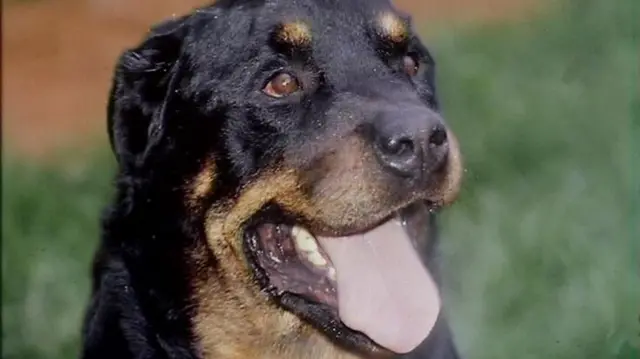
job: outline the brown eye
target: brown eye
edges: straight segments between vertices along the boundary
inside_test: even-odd
[[[414,76],[418,73],[419,67],[419,65],[415,59],[411,56],[406,55],[403,60],[404,68],[405,72],[410,76]]]
[[[267,84],[263,90],[267,95],[278,98],[286,96],[298,91],[299,87],[298,81],[295,77],[288,73],[282,72],[273,77]]]

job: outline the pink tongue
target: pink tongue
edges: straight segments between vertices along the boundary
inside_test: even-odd
[[[319,238],[320,243],[336,269],[339,315],[344,324],[352,329],[363,333],[380,345],[396,353],[407,353],[414,349],[427,337],[435,323],[440,310],[440,297],[434,281],[422,263],[404,230],[398,222],[392,220],[373,230],[361,235],[337,238]]]

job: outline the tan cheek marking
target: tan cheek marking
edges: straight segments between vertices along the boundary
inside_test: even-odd
[[[294,46],[305,46],[310,44],[312,38],[310,29],[308,25],[300,21],[296,21],[289,23],[283,24],[281,28],[278,33],[278,36],[280,40]]]
[[[213,193],[216,174],[216,166],[214,158],[210,158],[205,163],[197,176],[187,183],[187,205],[192,208],[198,207],[201,200],[206,196]]]
[[[240,195],[236,200],[217,204],[207,211],[206,225],[207,244],[202,243],[202,248],[194,250],[194,299],[197,309],[193,322],[203,358],[211,359],[220,357],[237,359],[252,358],[276,359],[285,358],[356,359],[355,355],[342,350],[292,314],[272,305],[260,294],[246,265],[241,250],[240,231],[244,222],[270,201],[277,200],[282,206],[298,213],[309,213],[312,209],[300,186],[299,173],[293,169],[266,172],[240,191]],[[214,184],[206,179],[213,177],[202,175],[192,182],[192,193],[196,195],[208,192]],[[209,266],[209,249],[218,260],[218,267],[214,269]],[[211,167],[207,173],[214,173]]]
[[[448,167],[448,171],[444,181],[443,187],[441,192],[443,196],[442,201],[442,205],[448,205],[454,202],[459,194],[463,177],[463,162],[458,140],[451,130],[447,130],[447,134],[449,145]]]
[[[389,39],[394,42],[399,43],[405,41],[408,37],[408,29],[406,23],[400,18],[396,15],[389,12],[381,14],[378,20],[378,23],[382,36]]]
[[[366,150],[366,145],[360,138],[347,138],[341,146],[340,150],[325,159],[318,168],[321,173],[314,192],[313,201],[314,207],[322,211],[322,217],[328,222],[336,224],[350,225],[362,221],[363,217],[369,217],[369,211],[374,212],[384,204],[384,186],[376,180],[384,176],[376,165],[376,161],[371,151]]]
[[[210,238],[215,236],[224,238],[235,250],[239,250],[240,241],[237,240],[243,223],[269,202],[277,198],[277,202],[284,207],[297,213],[310,213],[310,205],[299,189],[300,179],[293,169],[281,172],[266,175],[245,189],[228,211],[224,211],[227,215],[221,215],[221,211],[211,210],[207,219],[207,230]]]

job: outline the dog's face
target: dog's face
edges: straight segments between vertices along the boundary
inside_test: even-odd
[[[242,335],[246,343],[285,346],[296,342],[319,343],[326,338],[341,347],[362,353],[377,354],[409,352],[427,336],[439,311],[439,298],[433,282],[412,246],[421,231],[418,227],[434,208],[453,202],[462,176],[457,141],[438,112],[434,80],[434,61],[412,30],[409,19],[381,0],[300,0],[226,0],[156,27],[139,47],[124,54],[118,68],[109,109],[110,135],[124,174],[145,179],[145,185],[159,193],[180,194],[185,226],[194,239],[187,251],[193,264],[193,276],[194,328],[205,352],[238,356],[240,350],[224,339]]]

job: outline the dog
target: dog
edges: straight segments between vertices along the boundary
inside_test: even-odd
[[[123,52],[116,65],[107,108],[109,139],[118,164],[113,201],[102,217],[102,237],[92,267],[92,290],[83,325],[81,357],[85,359],[170,358],[210,359],[397,358],[459,359],[442,307],[437,273],[435,213],[456,200],[462,177],[462,161],[457,140],[441,116],[435,89],[435,61],[413,30],[410,18],[385,0],[222,0],[154,26],[138,46]]]

